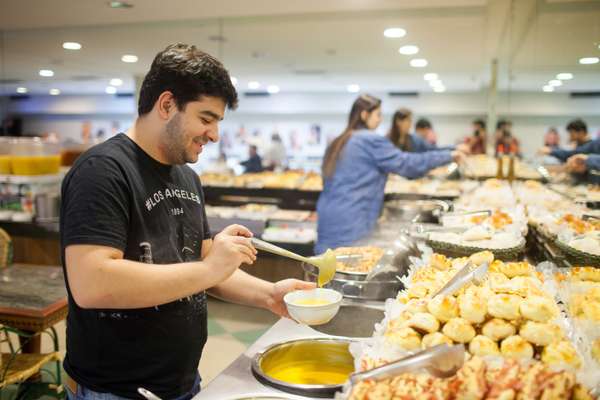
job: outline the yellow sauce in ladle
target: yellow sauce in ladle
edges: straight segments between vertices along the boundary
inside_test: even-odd
[[[318,256],[312,257],[308,259],[312,265],[314,265],[319,268],[318,281],[318,286],[322,287],[331,281],[335,275],[337,262],[335,254],[330,248],[323,254]]]

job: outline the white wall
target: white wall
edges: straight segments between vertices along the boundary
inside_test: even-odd
[[[301,162],[321,155],[324,149],[326,138],[337,135],[344,127],[350,106],[356,95],[348,94],[292,94],[281,93],[270,97],[249,97],[241,96],[238,110],[228,113],[221,127],[221,132],[230,136],[231,147],[226,151],[233,159],[246,157],[246,146],[236,135],[242,124],[250,137],[267,145],[272,132],[278,131],[289,146],[294,130],[301,147],[291,152]],[[135,117],[135,106],[133,98],[108,96],[38,96],[27,100],[9,101],[5,108],[9,114],[19,114],[23,116],[25,133],[57,132],[64,138],[78,139],[83,121],[90,121],[94,135],[100,128],[110,135],[113,124],[118,124],[120,130],[126,130]],[[594,137],[600,132],[600,98],[571,98],[567,93],[502,93],[499,98],[497,110],[499,116],[510,118],[514,124],[514,133],[521,140],[524,153],[531,156],[541,144],[543,135],[549,126],[558,126],[566,145],[566,134],[563,128],[570,119],[580,117],[586,120]],[[416,117],[424,116],[430,118],[438,134],[439,144],[452,144],[470,133],[472,120],[477,117],[484,117],[487,109],[487,98],[485,93],[464,93],[424,94],[406,97],[391,97],[383,93],[372,93],[382,98],[384,119],[378,131],[383,134],[389,127],[391,116],[397,107],[408,107],[414,111]],[[323,138],[320,144],[308,145],[310,126],[319,123]],[[206,148],[205,160],[216,157],[219,148],[215,145]],[[251,136],[256,131],[260,131],[257,139]]]

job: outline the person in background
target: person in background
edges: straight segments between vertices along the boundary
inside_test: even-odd
[[[263,165],[266,170],[273,171],[280,171],[284,170],[287,164],[287,159],[286,150],[279,133],[273,133],[271,140],[271,144],[269,148],[265,154],[263,160]]]
[[[242,161],[240,164],[245,167],[244,173],[257,173],[263,171],[262,160],[258,153],[256,145],[249,145],[249,157],[246,161]]]
[[[455,149],[468,154],[468,146],[463,144],[456,147],[454,146],[449,146],[440,148],[427,142],[419,134],[411,134],[410,132],[412,125],[412,111],[406,108],[400,108],[393,114],[390,131],[388,132],[387,137],[396,147],[405,152],[424,153],[422,152],[445,150],[453,150]]]
[[[420,153],[410,153],[400,150],[387,138],[377,135],[375,131],[381,121],[381,100],[366,94],[358,97],[352,105],[346,129],[327,148],[322,164],[323,190],[317,203],[318,225],[318,241],[315,247],[316,254],[323,253],[326,249],[349,245],[367,236],[374,229],[382,209],[384,196],[384,187],[389,173],[395,173],[410,179],[421,177],[433,168],[455,161],[460,161],[464,156],[462,152],[445,150]]]
[[[560,146],[560,136],[557,129],[554,127],[550,127],[544,137],[544,146],[549,148],[552,149],[558,149]]]
[[[600,154],[577,154],[568,158],[566,165],[566,169],[580,179],[596,185],[600,184]]]
[[[552,156],[566,163],[567,159],[577,154],[600,154],[600,139],[591,140],[588,134],[587,124],[582,119],[576,119],[569,122],[566,127],[569,134],[569,140],[575,147],[573,150],[557,148],[553,149],[549,147],[544,147],[538,151],[542,154]]]
[[[512,122],[505,120],[500,120],[497,124],[496,134],[495,153],[496,157],[501,154],[511,154],[521,158],[520,145],[518,139],[515,138],[512,133]]]
[[[437,137],[434,131],[431,123],[428,119],[424,118],[417,119],[415,126],[415,133],[423,139],[427,143],[433,146],[437,146]]]
[[[487,138],[486,123],[481,119],[477,119],[472,122],[473,128],[473,135],[466,138],[465,142],[469,147],[470,154],[486,154],[486,136]]]

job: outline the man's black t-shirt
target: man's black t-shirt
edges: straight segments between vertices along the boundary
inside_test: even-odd
[[[83,244],[109,246],[123,251],[125,259],[157,264],[167,264],[200,260],[202,241],[210,237],[204,206],[202,190],[198,176],[188,166],[170,166],[162,164],[152,158],[124,134],[120,134],[94,147],[80,157],[65,178],[63,184],[60,229],[63,264],[69,297],[69,312],[67,320],[67,353],[64,363],[65,370],[78,383],[94,391],[111,393],[128,398],[137,398],[137,387],[143,387],[163,398],[174,398],[190,390],[196,377],[198,364],[207,336],[206,294],[202,292],[188,298],[151,308],[130,310],[82,309],[74,301],[68,283],[63,251],[68,245]],[[70,265],[69,269],[76,269],[78,265]],[[133,288],[137,282],[129,282]]]

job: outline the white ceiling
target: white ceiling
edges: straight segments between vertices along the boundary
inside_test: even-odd
[[[579,57],[600,55],[600,1],[594,0],[317,0],[288,1],[274,0],[224,0],[210,2],[203,0],[130,0],[134,8],[117,10],[109,8],[105,0],[0,0],[0,26],[4,29],[0,65],[0,80],[15,80],[0,86],[5,94],[14,94],[17,86],[26,86],[31,93],[47,93],[50,88],[58,88],[64,93],[103,93],[110,78],[119,77],[126,82],[118,91],[133,92],[135,76],[143,76],[157,51],[169,43],[178,41],[191,43],[221,58],[232,74],[238,78],[240,91],[245,91],[249,80],[279,85],[282,91],[299,92],[341,92],[351,83],[359,84],[364,91],[432,91],[422,77],[425,72],[437,72],[449,91],[477,91],[489,85],[491,58],[499,58],[499,84],[501,89],[540,91],[542,86],[559,72],[571,72],[576,76],[556,91],[600,90],[600,64],[584,66],[577,63]],[[403,44],[416,44],[421,50],[418,56],[429,60],[429,67],[418,69],[409,66],[410,56],[400,55],[397,50]],[[397,25],[409,32],[403,39],[387,39],[382,36],[383,29]],[[83,45],[82,51],[65,51],[60,45],[65,41],[76,41]],[[122,54],[136,53],[140,60],[135,64],[125,64],[119,60]],[[41,78],[37,72],[43,68],[55,70],[54,78]],[[220,43],[213,38],[222,34],[226,42]]]

